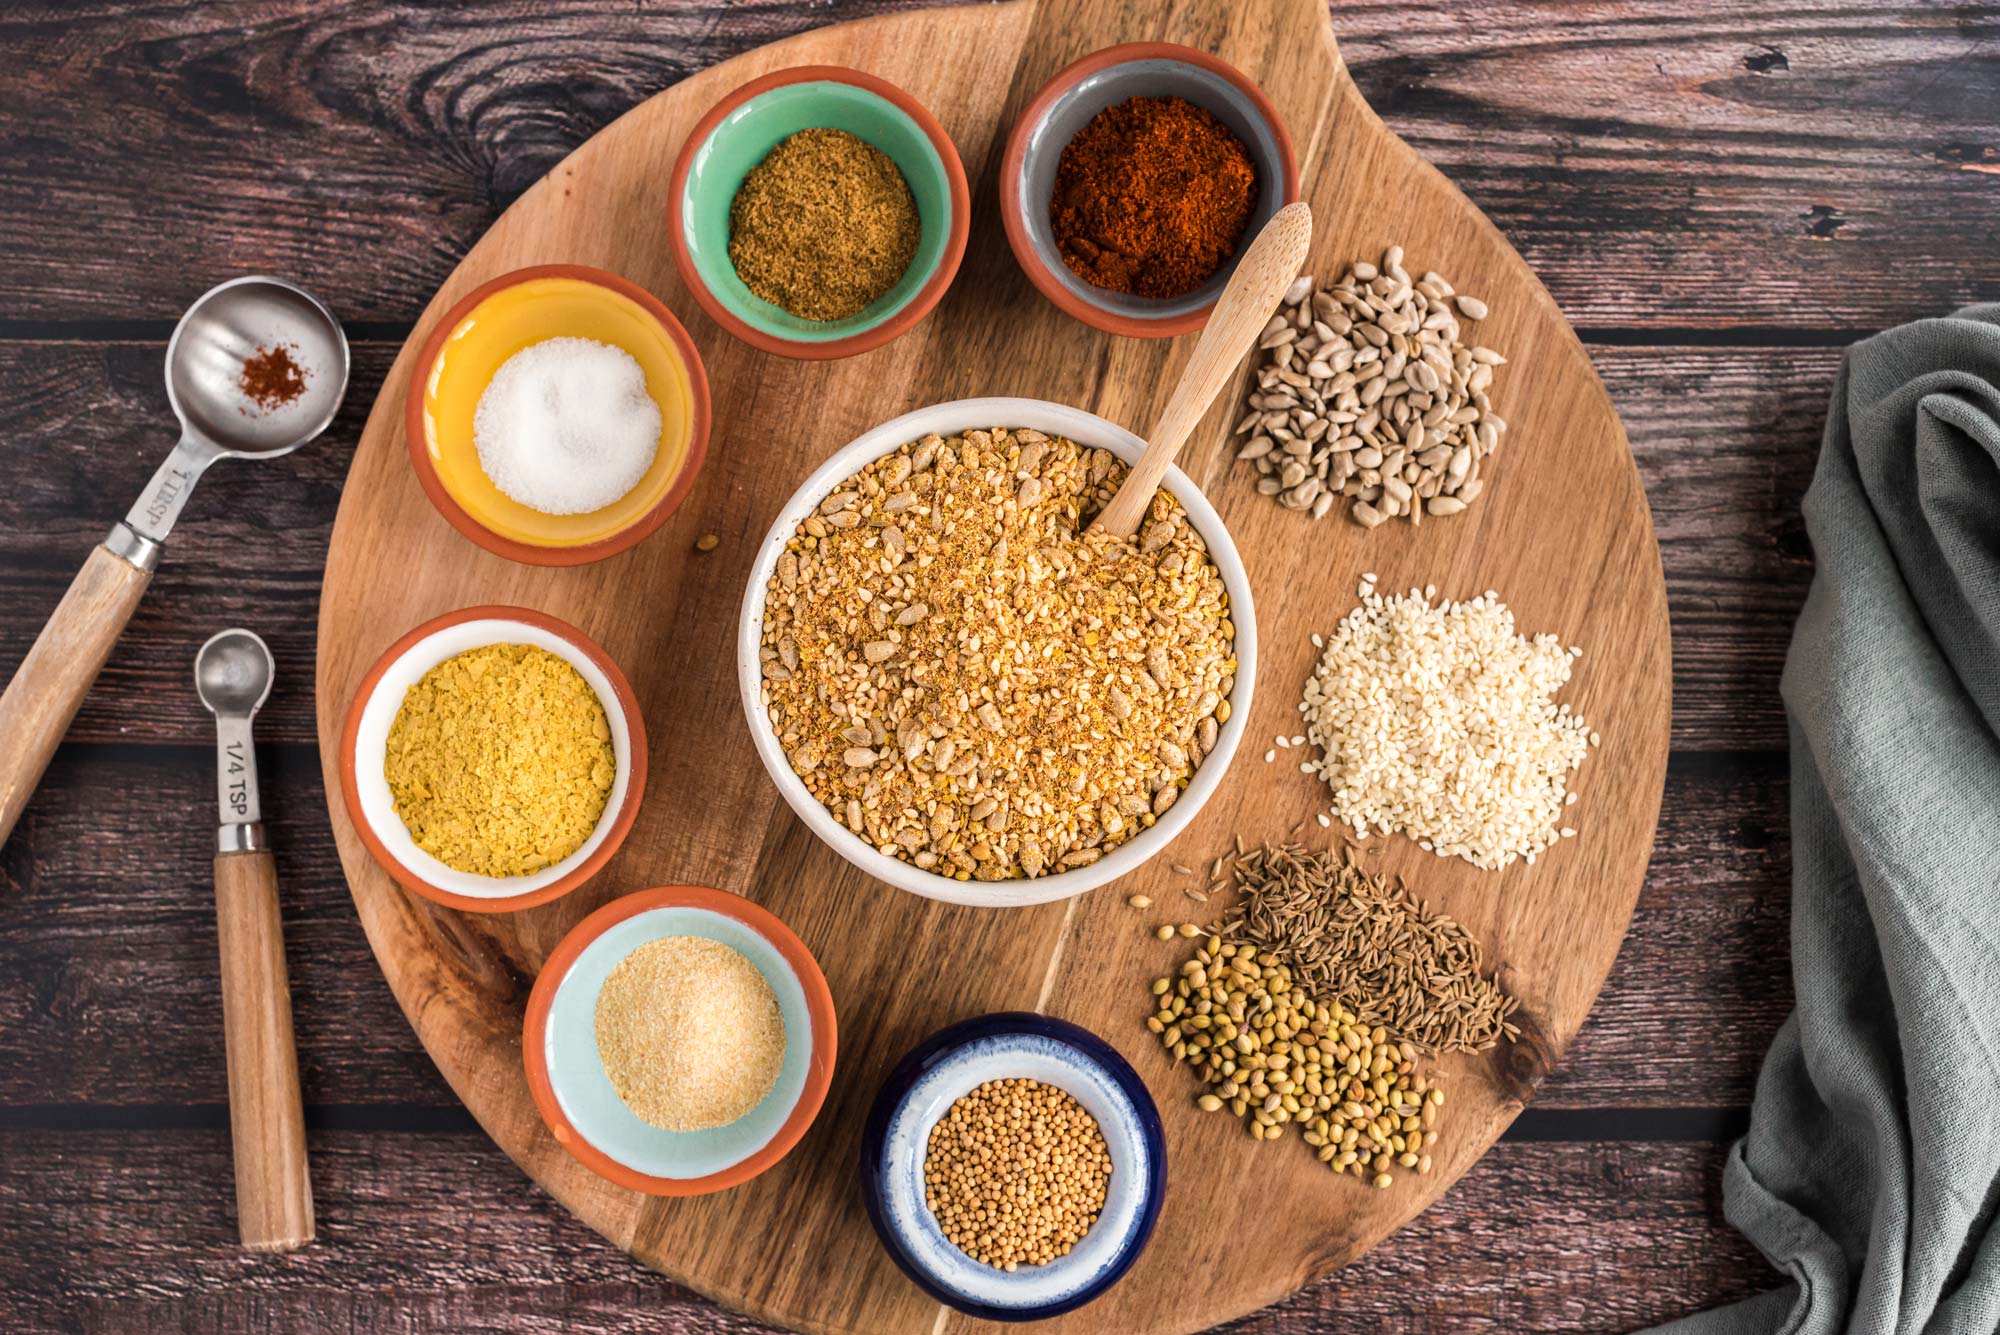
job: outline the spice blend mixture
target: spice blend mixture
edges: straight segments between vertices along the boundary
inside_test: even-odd
[[[1102,1132],[1094,1118],[1068,1092],[1029,1078],[988,1081],[954,1102],[930,1133],[924,1167],[925,1201],[948,1239],[974,1260],[1010,1272],[1022,1264],[1046,1264],[1068,1253],[1094,1224],[1104,1205],[1113,1167]]]
[[[497,644],[468,650],[439,663],[409,688],[388,733],[384,770],[397,813],[418,846],[457,871],[492,877],[528,875],[572,855],[591,835],[604,811],[616,773],[616,758],[605,708],[578,670],[555,653],[529,644]]]
[[[1177,97],[1139,97],[1105,108],[1061,152],[1049,210],[1056,243],[1067,267],[1094,286],[1151,298],[1180,297],[1205,283],[1236,253],[1258,198],[1257,170],[1242,142],[1210,112]]]
[[[644,1121],[670,1131],[699,1131],[733,1123],[756,1107],[776,1084],[788,1047],[781,1011],[768,979],[745,956],[726,944],[701,937],[679,936],[651,940],[626,956],[606,978],[595,1007],[594,1028],[600,1060],[618,1096]]]
[[[1029,877],[1090,864],[1168,811],[1228,720],[1236,664],[1227,593],[1202,540],[1173,496],[1158,492],[1136,542],[1084,530],[1128,471],[1112,454],[1032,431],[994,428],[943,439],[933,434],[886,455],[841,485],[795,530],[767,586],[761,654],[764,702],[778,740],[814,797],[883,853],[960,880]]]
[[[891,157],[846,130],[813,127],[790,135],[747,175],[732,203],[729,254],[737,273],[754,294],[805,320],[834,321],[853,317],[893,288],[911,264],[920,234],[919,215],[911,189]]]
[[[244,362],[239,374],[238,387],[241,394],[259,411],[268,412],[295,402],[304,393],[306,372],[293,358],[291,345],[278,343],[268,346],[260,346]]]

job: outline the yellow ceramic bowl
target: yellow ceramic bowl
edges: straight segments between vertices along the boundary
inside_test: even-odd
[[[690,490],[705,453],[710,419],[709,393],[703,364],[685,329],[655,296],[613,274],[580,266],[559,265],[518,270],[487,283],[462,300],[429,335],[414,369],[406,426],[412,463],[428,496],[447,520],[478,545],[516,561],[567,566],[597,560],[628,548],[661,526]],[[550,516],[502,494],[479,465],[473,430],[478,401],[502,363],[529,345],[555,337],[581,337],[619,347],[639,362],[664,421],[655,460],[638,485],[612,505],[584,514]]]

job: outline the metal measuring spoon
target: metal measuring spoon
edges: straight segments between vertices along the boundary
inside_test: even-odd
[[[158,561],[160,550],[197,479],[219,458],[273,458],[287,453],[323,433],[340,406],[349,376],[349,350],[341,327],[325,306],[304,290],[278,279],[252,276],[225,282],[203,295],[182,318],[166,351],[166,380],[170,403],[182,427],[182,437],[127,516],[91,554],[0,699],[0,845],[4,845],[57,745],[140,600]],[[240,384],[246,359],[281,345],[305,372],[303,392],[291,402],[265,410],[245,396]]]
[[[195,680],[199,697],[216,719],[220,819],[214,867],[238,1223],[242,1245],[254,1251],[289,1251],[312,1241],[314,1218],[274,861],[264,835],[251,721],[268,696],[274,674],[273,657],[260,637],[244,629],[229,629],[210,638],[196,655]]]

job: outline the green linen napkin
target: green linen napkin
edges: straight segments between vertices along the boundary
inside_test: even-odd
[[[1674,1335],[1994,1334],[2000,1327],[2000,795],[2000,303],[1896,328],[1850,348],[1834,393],[1818,467],[1803,507],[1818,568],[1788,654],[1782,687],[1790,721],[1794,868],[1791,942],[1797,1007],[1776,1038],[1758,1082],[1749,1133],[1731,1150],[1725,1173],[1725,1214],[1792,1281],[1779,1291],[1661,1327]]]

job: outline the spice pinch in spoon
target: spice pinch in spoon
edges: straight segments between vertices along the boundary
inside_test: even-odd
[[[1133,537],[1159,484],[1183,444],[1254,341],[1306,259],[1312,232],[1310,207],[1302,201],[1286,206],[1271,218],[1245,252],[1217,302],[1188,363],[1140,458],[1092,527],[1123,538]]]
[[[226,457],[264,459],[282,456],[319,436],[332,421],[344,395],[349,373],[349,346],[335,317],[311,293],[274,277],[250,276],[219,284],[199,298],[177,325],[165,355],[168,398],[182,428],[181,438],[129,513],[86,558],[84,565],[0,698],[0,845],[4,845],[59,742],[142,597],[168,535],[194,485],[215,460]]]

